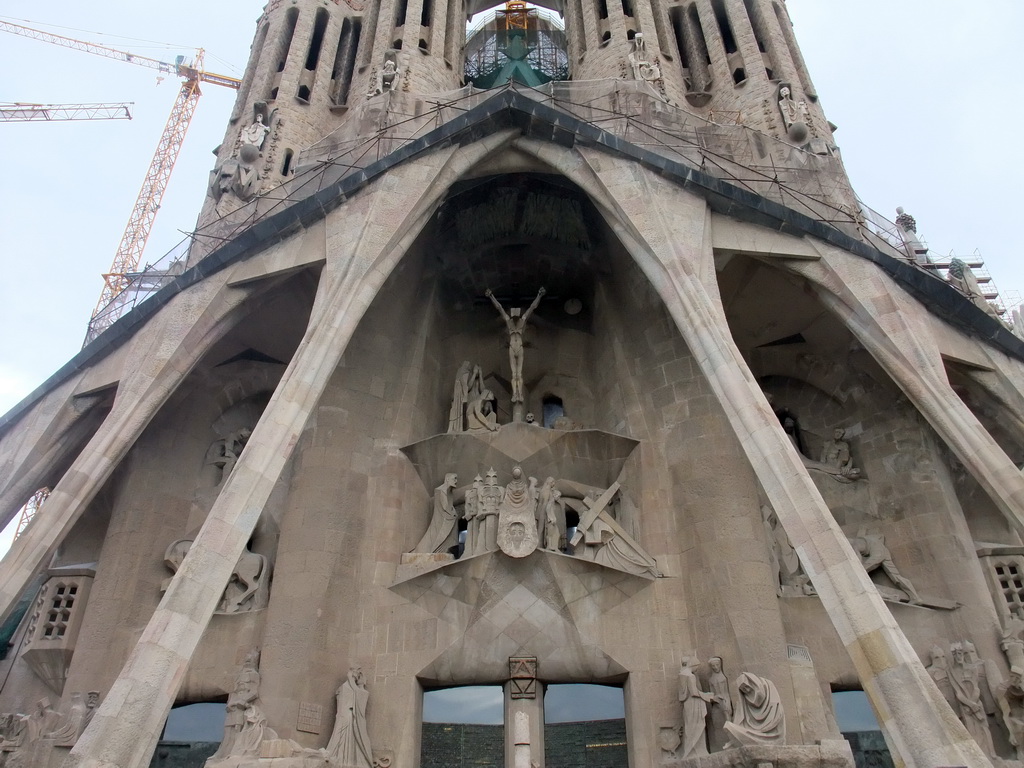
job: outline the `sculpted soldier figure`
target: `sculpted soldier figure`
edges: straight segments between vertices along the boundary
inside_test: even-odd
[[[521,308],[511,308],[508,313],[497,300],[490,289],[485,290],[485,294],[496,308],[505,322],[509,337],[509,357],[511,369],[511,382],[512,388],[511,399],[513,403],[524,403],[522,374],[524,349],[523,334],[527,323],[531,315],[535,311],[546,292],[546,288],[540,287],[537,296],[526,311],[522,312]]]

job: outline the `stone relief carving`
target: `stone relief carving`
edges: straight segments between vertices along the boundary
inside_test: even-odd
[[[32,762],[32,750],[43,741],[52,746],[69,748],[73,747],[90,722],[100,701],[100,694],[96,691],[84,692],[72,692],[67,712],[63,714],[53,708],[48,698],[41,699],[31,714],[7,713],[0,715],[0,765],[12,768]]]
[[[225,438],[216,440],[211,444],[207,451],[205,463],[218,469],[219,473],[216,483],[217,487],[221,487],[231,473],[252,433],[251,429],[246,426],[231,433]]]
[[[247,715],[248,711],[258,704],[260,680],[259,665],[259,650],[254,648],[248,653],[236,678],[234,689],[228,696],[224,726],[224,735],[220,746],[208,762],[220,760],[236,754],[236,743],[252,716]],[[249,732],[245,740],[250,741],[253,736],[252,732],[258,724],[254,721],[249,723]]]
[[[861,559],[861,563],[869,575],[880,572],[889,578],[899,590],[894,591],[883,585],[876,585],[883,597],[908,602],[915,605],[921,605],[923,601],[910,581],[900,573],[893,561],[882,534],[870,534],[861,530],[856,537],[848,537],[851,546]]]
[[[452,402],[449,417],[448,433],[463,432],[466,428],[466,410],[468,405],[483,393],[483,378],[480,366],[472,364],[468,361],[464,361],[457,372],[454,384]]]
[[[339,768],[373,768],[374,759],[366,724],[366,712],[369,694],[366,688],[363,673],[360,667],[351,667],[346,678],[336,692],[337,711],[334,728],[327,747],[321,752],[329,762]]]
[[[832,438],[824,440],[820,456],[820,464],[829,472],[839,479],[845,479],[849,481],[859,479],[861,471],[853,466],[849,443],[845,439],[845,430],[838,428],[833,431]]]
[[[951,708],[956,711],[957,701],[950,678],[948,660],[945,650],[940,646],[933,646],[930,651],[931,663],[925,668]]]
[[[433,553],[440,553],[447,552],[456,545],[458,536],[457,523],[457,514],[453,501],[453,493],[458,483],[457,475],[453,473],[447,473],[443,483],[434,490],[432,515],[430,523],[423,537],[412,552]]]
[[[1024,761],[1024,668],[1015,666],[1010,669],[1009,679],[999,685],[997,689],[997,699],[1004,724],[1007,729],[1010,744],[1015,748],[1017,761]]]
[[[266,607],[269,596],[269,585],[270,567],[266,556],[244,549],[238,560],[216,610],[219,614],[234,614],[260,610]],[[172,573],[176,573],[193,543],[193,539],[181,539],[171,543],[165,552],[164,564]],[[170,576],[161,584],[161,591],[166,591],[171,581]]]
[[[951,648],[953,663],[949,676],[958,706],[953,711],[957,711],[963,724],[979,746],[989,757],[994,757],[995,753],[987,715],[982,699],[983,665],[976,657],[973,644],[966,641],[952,644]]]
[[[276,110],[270,110],[266,101],[256,101],[253,106],[253,122],[241,131],[240,142],[254,146],[257,150],[261,150],[268,134],[271,130],[270,125]]]
[[[662,753],[660,761],[664,764],[674,764],[678,758],[678,750],[682,743],[679,726],[675,724],[659,726],[657,741]]]
[[[524,345],[523,336],[527,322],[538,306],[546,291],[545,287],[541,287],[536,297],[524,313],[521,308],[512,308],[507,312],[495,297],[489,287],[485,292],[505,323],[508,335],[510,369],[511,367],[511,399],[513,406],[513,421],[521,421],[523,417],[524,394],[523,389],[523,367]]]
[[[808,140],[810,133],[806,120],[806,108],[802,111],[799,105],[793,98],[790,83],[780,83],[778,93],[778,106],[788,138],[796,144],[802,144]]]
[[[733,706],[728,677],[724,674],[724,667],[722,658],[718,656],[711,656],[708,662],[710,673],[708,677],[708,685],[712,697],[710,701],[709,727],[708,738],[711,752],[716,752],[725,748],[728,738],[724,728],[725,724],[731,720],[733,715]]]
[[[633,39],[631,49],[628,58],[632,73],[633,79],[656,84],[661,78],[662,74],[657,60],[651,58],[647,50],[643,33],[636,33]]]
[[[739,695],[735,703],[734,719],[723,727],[729,735],[728,747],[767,745],[784,745],[786,736],[784,714],[780,696],[774,684],[769,680],[744,671],[736,679],[737,691]]]
[[[773,509],[767,505],[761,505],[761,511],[768,547],[771,566],[776,577],[776,589],[779,596],[798,595],[811,595],[816,593],[801,564],[798,556]]]
[[[682,759],[701,756],[708,754],[706,739],[706,719],[708,712],[708,704],[714,699],[712,694],[702,691],[694,670],[700,661],[694,656],[689,656],[683,659],[678,677],[678,697],[683,709],[682,746],[679,755]]]
[[[508,556],[518,558],[526,557],[537,548],[539,541],[537,521],[537,501],[536,478],[530,478],[528,483],[524,478],[522,468],[517,466],[513,469],[511,481],[506,486],[499,511],[497,541],[498,547]]]
[[[498,428],[495,406],[496,398],[491,390],[484,389],[472,399],[467,407],[466,422],[466,431],[470,432],[479,431],[495,432]]]
[[[397,58],[398,52],[390,49],[384,52],[384,60],[373,81],[373,86],[366,96],[370,97],[397,90],[401,79],[401,73]]]

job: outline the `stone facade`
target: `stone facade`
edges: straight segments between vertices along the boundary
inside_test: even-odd
[[[561,682],[620,686],[626,711],[623,753],[631,766],[851,766],[854,760],[834,718],[831,691],[862,689],[870,699],[896,766],[977,765],[1020,758],[1024,701],[1024,344],[989,313],[866,226],[779,1],[578,2],[565,7],[572,81],[534,91],[461,89],[462,16],[480,8],[435,0],[270,2],[265,9],[187,270],[88,346],[60,375],[0,421],[3,513],[11,515],[41,486],[54,490],[0,567],[0,606],[31,600],[0,669],[0,751],[12,765],[140,768],[150,763],[173,705],[227,701],[223,740],[210,768],[364,768],[424,765],[423,691],[484,683],[504,687],[504,766],[545,766],[544,687]]]

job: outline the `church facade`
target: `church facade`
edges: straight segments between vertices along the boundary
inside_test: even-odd
[[[424,697],[469,686],[501,687],[504,729],[495,765],[560,768],[545,748],[545,693],[559,685],[600,685],[620,692],[625,737],[608,736],[621,766],[853,766],[831,694],[863,691],[897,766],[985,766],[1024,757],[1024,346],[982,297],[966,266],[937,270],[905,215],[889,229],[857,201],[781,0],[569,0],[550,3],[560,22],[513,1],[468,45],[464,20],[482,9],[469,0],[270,0],[258,21],[252,54],[187,258],[153,279],[164,287],[126,314],[0,422],[3,513],[12,517],[40,487],[53,491],[0,566],[0,598],[10,637],[0,693],[0,755],[10,765],[141,768],[153,762],[172,707],[226,703],[223,736],[210,768],[379,768],[436,765],[437,728],[424,738]]]

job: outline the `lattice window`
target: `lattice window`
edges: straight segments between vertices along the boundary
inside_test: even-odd
[[[46,620],[43,627],[43,637],[48,638],[63,638],[67,631],[75,598],[77,594],[77,585],[58,583],[54,590]]]
[[[992,567],[998,589],[1011,616],[1024,620],[1024,568],[1019,558],[992,560]]]

